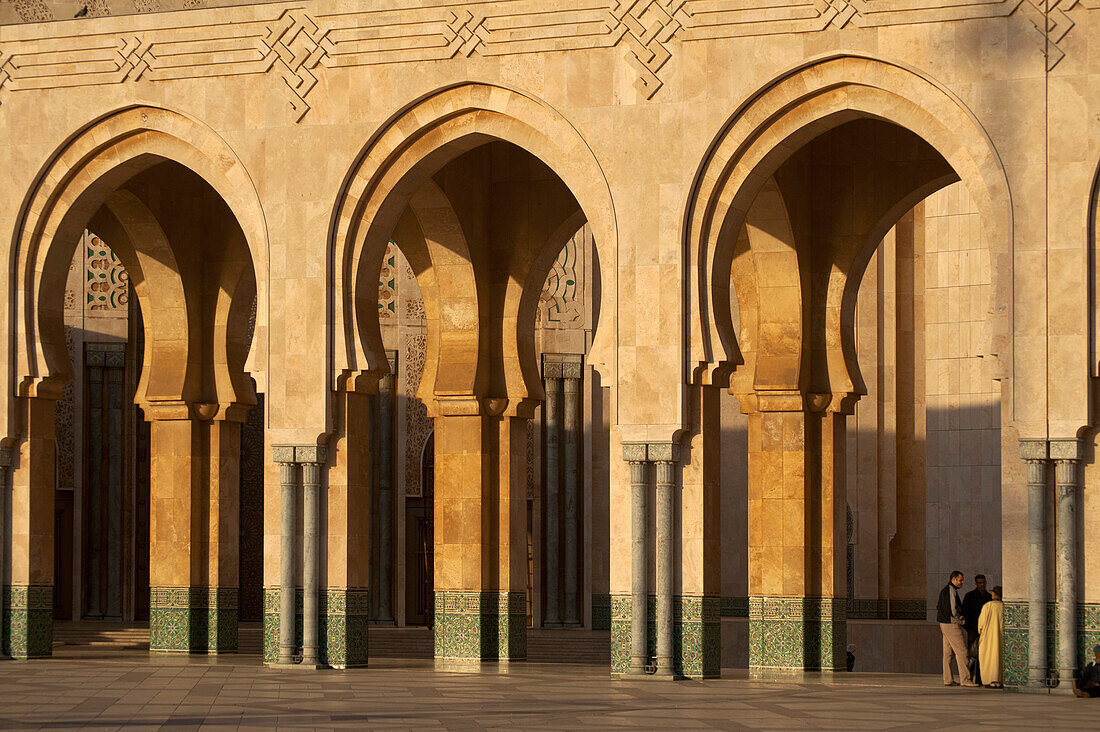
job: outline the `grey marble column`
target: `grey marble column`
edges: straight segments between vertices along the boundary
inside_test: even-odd
[[[647,517],[646,500],[648,488],[648,464],[645,444],[623,444],[624,458],[629,463],[631,488],[631,608],[629,675],[644,675],[648,661],[647,633],[648,617],[647,556],[647,538],[646,533]]]
[[[319,522],[320,464],[315,462],[302,463],[303,503],[303,645],[302,667],[317,667],[319,663],[318,646],[319,604],[319,584],[318,580],[319,560],[318,532]]]
[[[378,568],[379,572],[378,591],[378,608],[380,620],[388,621],[393,619],[392,604],[393,530],[393,416],[396,361],[395,356],[390,355],[390,373],[383,377],[380,384],[379,413],[380,428],[379,433],[379,515],[375,518],[379,522],[378,537]]]
[[[1078,498],[1078,456],[1076,440],[1055,441],[1051,440],[1050,451],[1055,464],[1056,500],[1056,562],[1057,584],[1057,662],[1060,685],[1068,688],[1073,682],[1077,669],[1077,621],[1076,612],[1078,599],[1076,506]]]
[[[294,567],[296,522],[295,518],[296,496],[296,487],[298,480],[298,466],[293,460],[293,448],[290,448],[290,460],[280,462],[281,490],[281,536],[280,559],[280,613],[278,665],[289,665],[293,663],[296,649],[295,626],[295,586]],[[278,453],[279,447],[273,449]]]
[[[673,676],[673,635],[674,631],[673,614],[673,541],[675,494],[674,463],[668,460],[658,460],[656,464],[656,641],[656,676]]]
[[[560,375],[560,364],[546,364],[544,368],[546,397],[544,416],[546,443],[545,457],[546,475],[545,495],[546,499],[545,522],[546,529],[545,556],[545,602],[544,625],[560,625],[561,568],[559,563],[560,549],[560,491],[559,468],[559,444],[562,386]],[[558,374],[550,375],[550,369],[556,366]]]
[[[1048,676],[1047,657],[1047,593],[1045,551],[1045,507],[1047,484],[1048,446],[1046,440],[1021,440],[1021,455],[1027,465],[1028,501],[1028,550],[1029,602],[1028,611],[1029,685],[1046,686]]]
[[[569,625],[581,625],[578,604],[578,551],[580,546],[578,501],[579,489],[578,459],[579,437],[579,408],[580,364],[567,364],[563,380],[564,384],[563,453],[564,461],[564,531],[563,544],[564,624]]]

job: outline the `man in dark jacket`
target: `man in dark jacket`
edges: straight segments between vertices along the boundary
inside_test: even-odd
[[[1074,685],[1074,694],[1079,697],[1084,698],[1091,698],[1100,697],[1100,644],[1093,648],[1094,654],[1094,661],[1089,663],[1082,672],[1082,676]]]
[[[964,577],[962,572],[956,570],[951,573],[949,582],[941,591],[937,605],[937,618],[943,637],[943,680],[945,686],[954,686],[960,683],[955,681],[950,665],[952,655],[954,655],[962,686],[978,686],[973,680],[967,667],[967,649],[963,629],[964,620],[962,603],[959,598],[957,590],[962,586]]]
[[[963,597],[963,615],[965,620],[964,627],[970,661],[969,667],[972,677],[976,684],[981,685],[981,679],[977,656],[978,622],[982,607],[993,598],[986,588],[986,579],[983,574],[979,574],[975,576],[975,588]]]

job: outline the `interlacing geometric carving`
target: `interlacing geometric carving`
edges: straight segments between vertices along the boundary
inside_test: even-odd
[[[284,13],[275,23],[263,43],[268,49],[265,59],[274,67],[278,69],[292,97],[291,106],[294,111],[296,122],[301,120],[311,108],[304,99],[319,81],[313,72],[333,47],[326,37],[328,30],[322,30],[304,10],[292,10]]]
[[[664,84],[657,75],[672,56],[666,45],[690,19],[685,9],[686,0],[621,0],[610,12],[618,20],[616,44],[624,42],[628,50],[627,59],[639,74],[635,86],[647,99],[651,99]]]
[[[1065,53],[1059,46],[1075,24],[1067,13],[1079,4],[1080,0],[1029,0],[1020,4],[1020,11],[1034,28],[1037,40],[1046,56],[1046,67],[1049,72],[1065,57]],[[1043,5],[1048,6],[1044,14]]]
[[[109,31],[89,32],[92,27],[79,20],[29,26],[0,26],[0,100],[13,91],[174,79],[265,74],[277,75],[286,89],[294,121],[301,121],[311,109],[307,99],[322,69],[463,58],[478,55],[489,57],[587,49],[624,48],[624,59],[638,75],[634,86],[645,99],[652,99],[664,86],[662,75],[678,43],[705,40],[994,18],[1020,17],[1034,32],[1037,48],[1052,70],[1064,56],[1064,40],[1076,24],[1070,14],[1100,8],[1100,0],[754,0],[559,0],[549,9],[542,0],[461,1],[346,3],[343,11],[332,11],[333,3],[302,2],[254,6],[242,21],[210,25],[208,15],[185,12],[115,17]]]

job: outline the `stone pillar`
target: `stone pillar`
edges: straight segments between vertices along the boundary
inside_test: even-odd
[[[1021,456],[1027,465],[1028,503],[1028,575],[1029,579],[1028,600],[1028,684],[1032,686],[1046,686],[1048,677],[1047,656],[1047,593],[1045,547],[1046,499],[1047,492],[1049,454],[1047,440],[1026,440],[1020,439]]]
[[[631,591],[630,614],[630,663],[628,675],[640,676],[645,674],[649,659],[647,643],[648,618],[647,519],[646,499],[648,490],[649,464],[645,443],[623,443],[624,460],[630,465],[631,499]]]
[[[490,611],[495,600],[497,619],[496,657],[498,661],[518,661],[527,659],[527,616],[526,612],[527,562],[527,426],[530,422],[530,415],[518,416],[507,414],[498,418],[497,426],[495,511],[491,512],[490,520],[495,526],[495,541],[485,549],[491,554],[495,552],[497,584],[493,594],[486,593]]]
[[[389,372],[381,379],[379,399],[379,459],[378,516],[374,518],[378,521],[378,618],[385,621],[393,621],[392,601],[393,597],[392,577],[393,573],[393,525],[394,511],[393,498],[394,434],[393,430],[395,393],[396,354],[389,354]]]
[[[722,496],[723,470],[722,387],[711,385],[691,385],[687,391],[691,427],[681,442],[681,459],[674,477],[674,517],[679,526],[674,535],[674,549],[683,560],[673,564],[678,568],[677,594],[673,596],[675,624],[674,669],[678,677],[697,679],[719,677],[721,664],[722,538],[723,513]],[[743,532],[734,541],[745,542]],[[736,489],[731,480],[730,489]]]
[[[274,459],[280,466],[281,499],[280,568],[278,653],[277,664],[281,666],[293,665],[297,647],[295,621],[296,610],[295,561],[296,527],[296,489],[299,478],[299,468],[294,459],[293,446],[272,446]]]
[[[561,592],[560,537],[560,490],[559,445],[562,392],[561,363],[544,363],[544,377],[546,396],[544,408],[545,442],[545,466],[546,470],[545,491],[546,504],[545,519],[546,534],[545,551],[545,604],[544,625],[549,626],[561,625]]]
[[[241,425],[246,415],[245,408],[232,408],[201,424],[206,433],[203,448],[208,457],[207,485],[202,501],[205,505],[207,527],[200,551],[205,554],[206,578],[199,578],[193,594],[206,595],[207,653],[228,653],[237,651],[239,610],[240,458],[241,453],[240,442]]]
[[[320,663],[336,668],[366,667],[369,661],[370,595],[372,560],[372,482],[373,436],[370,427],[374,394],[340,390],[334,398],[336,431],[328,443],[327,456],[316,455],[312,461],[322,463],[328,458],[327,491],[321,491],[327,533],[326,550],[318,559],[325,564],[326,587],[321,589],[322,603],[319,633]],[[313,446],[311,450],[320,451],[321,447]]]
[[[674,619],[673,615],[674,541],[674,513],[676,504],[675,485],[675,471],[679,458],[679,445],[675,443],[649,445],[649,457],[656,460],[656,646],[656,676],[671,677],[675,675],[673,653]]]
[[[303,643],[302,666],[308,668],[315,668],[319,667],[318,638],[319,615],[318,611],[319,593],[319,553],[318,540],[319,518],[320,462],[304,462],[301,467],[302,473],[303,496]]]
[[[150,651],[156,653],[221,653],[237,651],[239,522],[240,424],[247,410],[237,405],[199,404],[165,400],[145,404],[145,413],[150,422]]]
[[[564,401],[563,435],[564,451],[564,488],[563,545],[564,625],[580,626],[578,600],[578,554],[580,546],[578,497],[579,493],[578,455],[579,441],[579,393],[581,382],[581,365],[577,363],[567,363],[563,365]]]
[[[776,392],[757,395],[760,410],[749,415],[749,662],[751,674],[842,669],[846,634],[843,550],[846,540],[844,516],[844,415],[825,411],[830,403],[829,395]]]
[[[10,584],[2,588],[3,617],[5,646],[0,651],[17,660],[52,656],[52,624],[54,552],[55,466],[55,398],[35,397],[18,399],[21,439],[13,449],[14,462],[11,470],[11,533]]]
[[[1079,488],[1078,469],[1079,454],[1078,441],[1074,440],[1051,440],[1049,450],[1055,465],[1056,503],[1057,636],[1058,640],[1057,657],[1058,677],[1063,688],[1071,688],[1078,669],[1077,603],[1078,599],[1077,552],[1077,532],[1076,509]]]
[[[510,400],[503,398],[480,399],[472,396],[436,397],[435,427],[434,575],[435,583],[434,622],[435,660],[441,669],[463,670],[480,668],[481,662],[523,660],[526,656],[526,535],[526,417],[517,417],[514,410],[504,414]]]

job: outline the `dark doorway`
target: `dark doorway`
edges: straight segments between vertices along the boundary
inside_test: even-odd
[[[406,609],[406,625],[432,625],[434,594],[434,540],[433,521],[434,499],[434,432],[426,442],[423,453],[421,471],[422,497],[408,499],[406,506],[406,550],[407,554]]]

